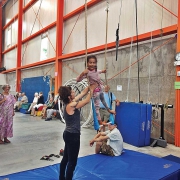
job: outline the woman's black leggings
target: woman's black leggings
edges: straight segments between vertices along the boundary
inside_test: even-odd
[[[59,179],[62,180],[72,180],[74,170],[76,166],[80,147],[80,133],[70,133],[64,130],[63,137],[65,143],[64,152],[63,158],[60,164],[60,174]]]

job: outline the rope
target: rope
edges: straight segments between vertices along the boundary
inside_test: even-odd
[[[125,71],[129,68],[137,63],[137,62],[142,60],[149,55],[150,55],[150,52],[146,54],[142,57],[133,63],[132,64],[121,71],[113,76],[109,79],[107,80],[110,81],[111,80],[120,74]],[[175,36],[170,38],[168,40],[162,44],[151,51],[151,52],[155,52],[157,50],[161,47],[165,45],[169,42],[175,38],[177,37]]]
[[[148,69],[149,74],[148,85],[148,89],[147,102],[151,103],[149,102],[151,102],[149,97],[150,91],[150,81],[151,75],[150,77],[151,69],[152,55],[152,33],[153,27],[152,29],[153,21],[153,11],[154,13],[153,9],[154,10],[152,6],[151,9],[152,13],[151,20],[151,38],[150,51],[149,66],[149,71]]]
[[[107,67],[107,41],[108,27],[108,19],[109,5],[109,1],[107,0],[106,2],[107,6],[105,10],[106,10],[107,14],[106,15],[106,31],[105,44],[105,62],[104,66],[106,66],[103,68],[107,69],[106,65]],[[105,83],[107,86],[107,75],[105,72]]]
[[[131,39],[130,52],[130,53],[129,68],[130,66],[129,70],[128,77],[128,83],[127,92],[127,96],[126,100],[128,103],[129,99],[129,95],[130,81],[131,68],[130,64],[131,66],[132,58],[132,51],[133,39],[133,35],[132,35]],[[133,24],[134,24],[132,20],[132,30],[133,28]],[[133,14],[134,14],[134,13],[133,12]]]
[[[162,29],[163,17],[164,14],[163,13],[164,11],[163,10],[164,0],[163,0],[162,7],[162,11],[161,24],[160,35],[161,39],[160,40],[162,44],[163,31]],[[160,92],[160,85],[161,83],[162,86],[162,82],[160,83],[160,78],[159,77],[158,90],[158,98],[160,103],[162,100],[162,98]],[[163,60],[163,58],[162,49],[160,50],[161,56],[162,62]],[[162,64],[161,62],[162,66],[164,66],[163,63]],[[159,75],[160,77],[160,73],[159,71]],[[162,74],[161,77],[163,76]]]
[[[85,0],[85,55],[86,69],[87,67],[87,0]],[[88,83],[89,85],[89,80]]]
[[[118,27],[116,31],[116,62],[118,58],[118,54],[119,40],[119,32],[120,20],[122,5],[122,0],[121,1],[120,12],[119,16],[119,20]]]
[[[136,14],[136,32],[137,44],[136,42],[137,46],[137,61],[139,57],[138,48],[138,23],[137,10],[137,0],[135,0],[135,4]],[[139,103],[141,99],[140,94],[140,80],[139,76],[140,72],[140,65],[138,60],[138,89]]]

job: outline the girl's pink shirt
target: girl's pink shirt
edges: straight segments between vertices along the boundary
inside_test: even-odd
[[[90,69],[87,75],[88,79],[89,79],[89,83],[92,84],[96,83],[101,84],[100,79],[99,73],[100,75],[102,72],[102,70],[96,70],[98,71],[94,70],[90,71]],[[85,76],[84,76],[80,78],[80,76],[77,77],[77,82],[81,81],[87,77]]]

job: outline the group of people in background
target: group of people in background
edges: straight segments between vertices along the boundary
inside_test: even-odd
[[[19,111],[22,105],[23,104],[29,103],[28,102],[28,98],[25,93],[26,92],[21,92],[23,93],[17,93],[15,97],[16,99],[16,103],[14,105],[14,109],[17,113]]]
[[[31,104],[29,108],[26,112],[26,114],[30,114],[32,116],[36,117],[39,108],[42,107],[41,114],[41,118],[44,119],[46,120],[44,121],[48,121],[52,120],[52,116],[58,116],[59,112],[58,101],[58,95],[54,95],[54,92],[49,92],[48,97],[46,103],[44,100],[43,92],[39,92],[39,94],[37,93],[34,94],[34,98],[32,103]]]

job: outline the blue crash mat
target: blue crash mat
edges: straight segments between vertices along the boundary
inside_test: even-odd
[[[135,103],[127,102],[123,102],[119,105],[121,106],[116,106],[116,114],[115,121],[116,121],[118,125],[118,129],[119,129],[122,135],[124,142],[139,147],[147,146],[150,145],[150,138],[151,122],[151,118],[152,106],[148,104]]]
[[[159,158],[130,150],[126,150],[121,156],[116,157],[112,157],[99,154],[83,157],[78,159],[78,163],[75,170],[73,180],[130,180],[128,179],[135,180],[159,180],[157,179],[166,180],[176,180],[180,179],[180,164],[166,160],[167,159]],[[54,165],[45,167],[27,171],[11,174],[6,176],[0,177],[0,180],[7,178],[11,180],[53,180],[57,180],[59,176],[59,164]]]

